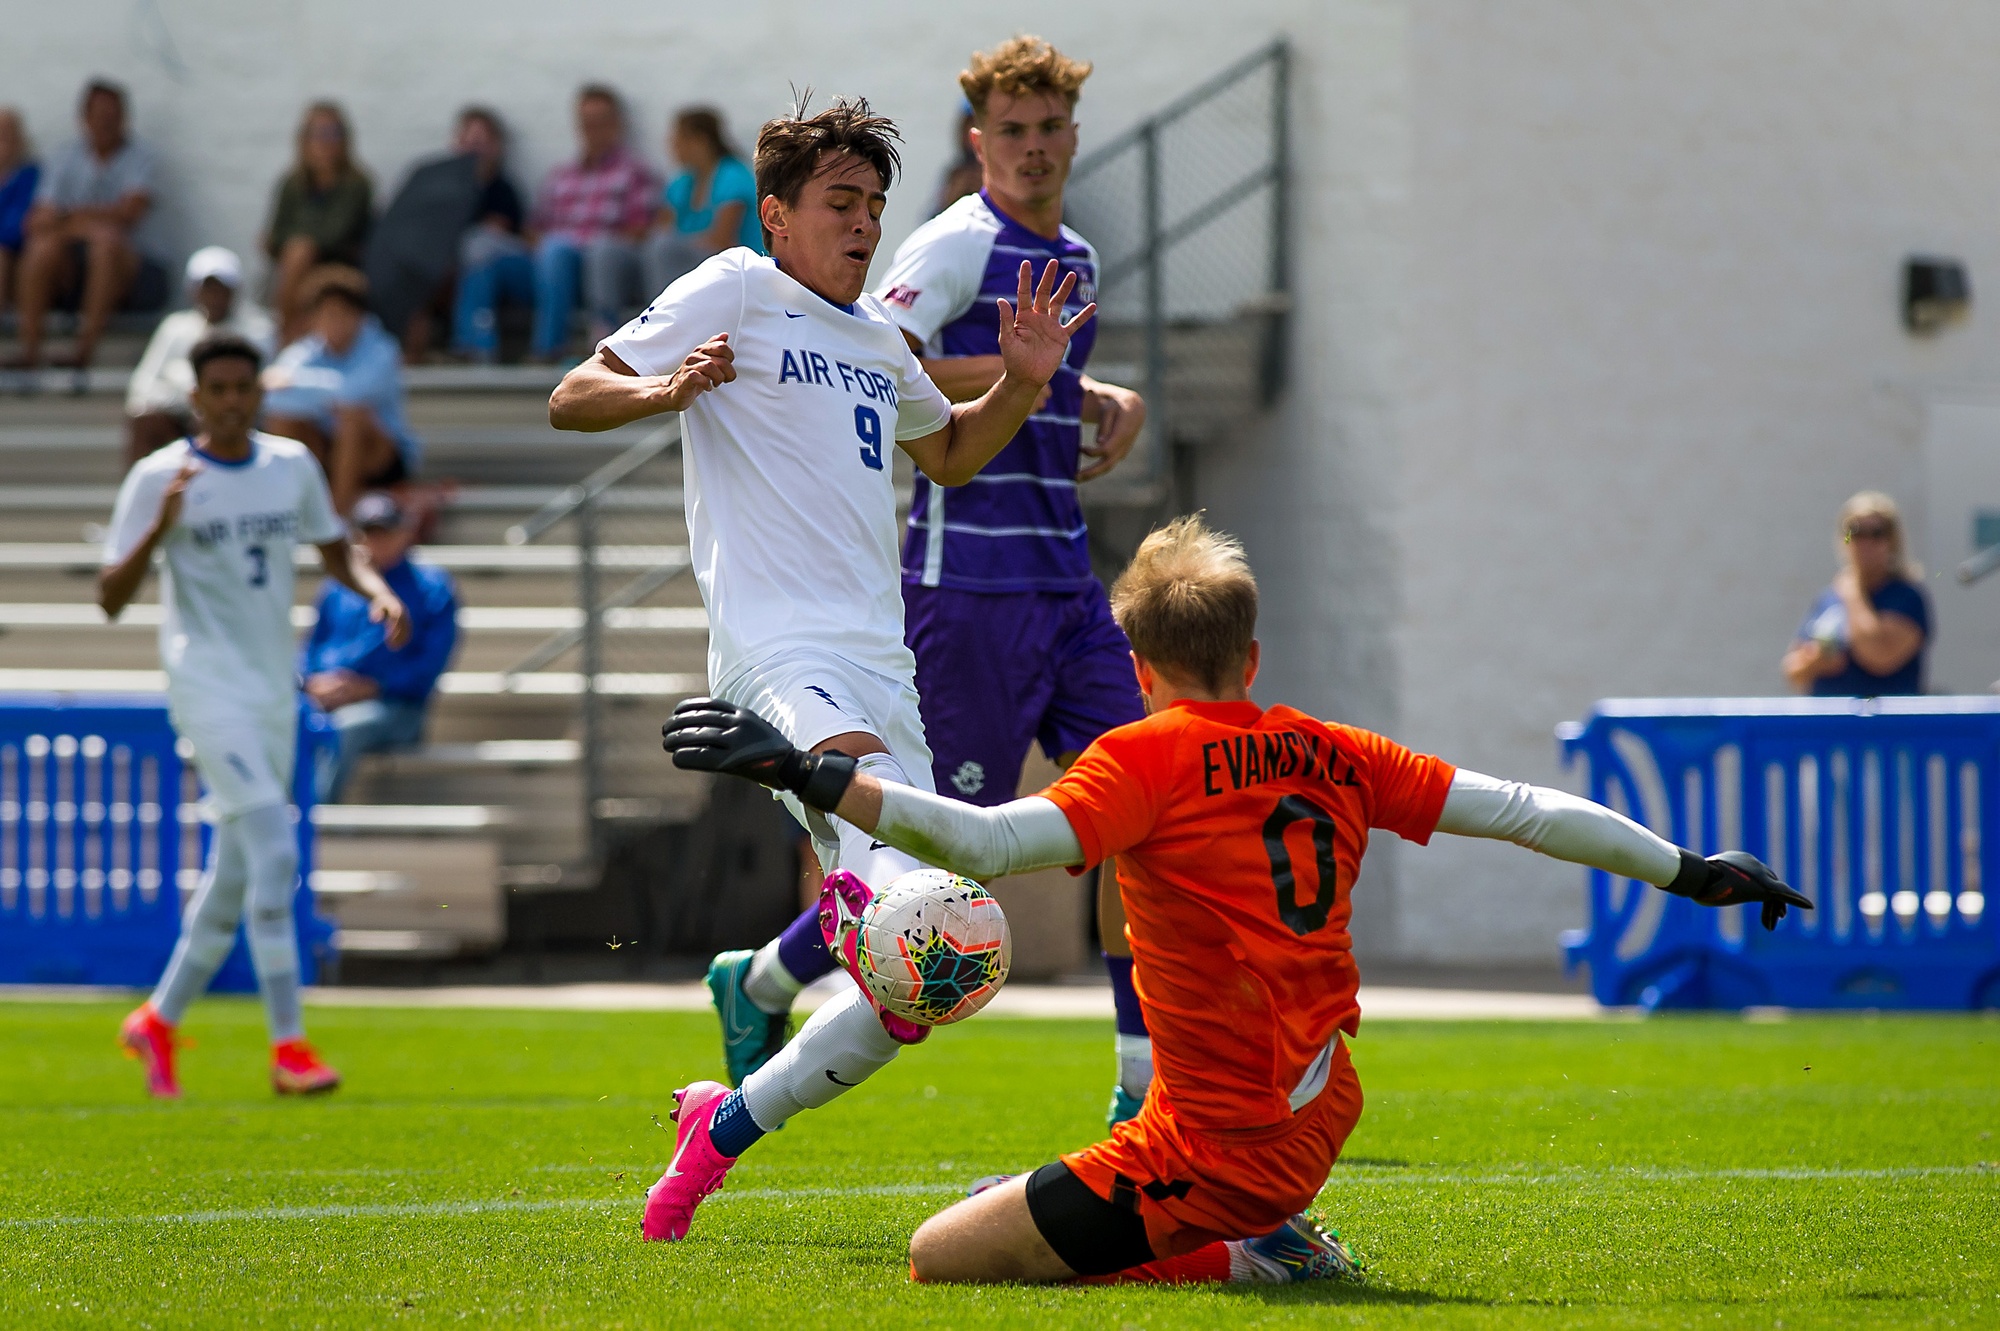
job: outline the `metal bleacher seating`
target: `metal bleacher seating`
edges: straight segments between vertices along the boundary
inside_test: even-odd
[[[589,436],[554,432],[545,423],[545,400],[556,371],[413,367],[412,418],[427,440],[427,478],[446,487],[435,530],[417,556],[453,570],[461,590],[461,647],[434,705],[424,748],[367,760],[345,802],[313,810],[319,847],[313,886],[345,957],[441,958],[493,950],[504,940],[509,895],[570,894],[596,887],[602,829],[623,822],[687,823],[705,801],[704,785],[658,758],[657,712],[703,687],[706,622],[692,579],[674,578],[605,616],[605,640],[618,649],[600,664],[601,765],[594,794],[599,846],[585,815],[578,650],[572,649],[510,676],[528,654],[580,623],[577,549],[558,528],[536,544],[509,544],[505,533],[569,485],[627,449],[644,430]],[[122,369],[102,367],[81,378],[51,372],[0,383],[0,691],[129,692],[161,689],[154,633],[160,618],[154,582],[114,625],[92,603],[99,542],[120,477]],[[595,567],[617,586],[635,571],[685,559],[677,453],[667,452],[605,499],[606,521]],[[308,626],[319,578],[301,576],[294,622]]]

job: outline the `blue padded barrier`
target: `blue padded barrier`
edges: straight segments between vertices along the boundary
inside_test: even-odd
[[[147,988],[157,981],[178,936],[182,897],[199,879],[212,833],[200,820],[201,790],[192,764],[185,761],[159,695],[89,695],[0,693],[0,983],[65,983]],[[310,775],[319,745],[333,742],[330,725],[315,708],[301,706],[295,797],[302,880],[295,901],[304,982],[312,983],[332,951],[332,926],[315,914],[308,882],[313,858]],[[247,993],[257,986],[242,931],[211,988]]]
[[[1813,912],[1792,911],[1772,933],[1761,929],[1754,907],[1712,909],[1597,870],[1588,873],[1588,928],[1564,934],[1568,967],[1587,963],[1599,1002],[1656,1009],[1746,1007],[1967,1009],[2000,1006],[2000,925],[1983,892],[2000,864],[2000,697],[1916,697],[1889,699],[1616,699],[1599,702],[1588,719],[1557,730],[1564,758],[1586,763],[1588,796],[1703,854],[1742,848],[1762,858],[1817,905]]]

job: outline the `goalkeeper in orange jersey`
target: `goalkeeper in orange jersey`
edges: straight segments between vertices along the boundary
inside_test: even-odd
[[[1358,1028],[1357,973],[1349,937],[1350,893],[1372,828],[1387,829],[1421,845],[1436,832],[1505,839],[1554,857],[1644,881],[1711,906],[1759,903],[1766,928],[1807,900],[1742,851],[1704,857],[1670,843],[1614,811],[1563,792],[1479,776],[1371,733],[1250,700],[1259,660],[1256,583],[1239,544],[1189,516],[1149,535],[1111,594],[1114,613],[1129,639],[1148,717],[1105,733],[1044,793],[989,809],[855,774],[851,758],[800,753],[752,712],[707,699],[684,702],[666,733],[678,765],[737,774],[798,793],[915,857],[980,879],[1060,864],[1078,871],[1114,856],[1157,1073],[1139,1114],[1104,1141],[960,1201],[922,1224],[910,1244],[913,1275],[939,1281],[1293,1279],[1354,1274],[1346,1248],[1300,1215],[1321,1188],[1363,1108],[1360,1087],[1342,1038]]]

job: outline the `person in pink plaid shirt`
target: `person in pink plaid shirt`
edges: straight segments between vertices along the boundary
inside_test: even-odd
[[[483,308],[471,311],[472,324],[489,335],[486,359],[497,345],[496,303],[505,300],[533,302],[534,320],[529,353],[538,360],[554,360],[563,353],[580,292],[588,316],[592,346],[621,324],[629,307],[638,303],[639,245],[652,219],[659,188],[657,177],[626,147],[626,120],[617,94],[607,86],[592,83],[579,90],[576,105],[580,158],[552,169],[542,184],[529,220],[528,237],[533,252],[495,253],[477,274],[469,272],[460,279],[491,295]]]

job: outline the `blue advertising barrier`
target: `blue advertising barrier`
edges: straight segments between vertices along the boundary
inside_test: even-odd
[[[155,984],[178,937],[182,894],[198,883],[212,834],[200,821],[201,792],[193,765],[185,760],[159,695],[0,694],[0,983],[68,983],[143,988]],[[319,746],[332,742],[330,726],[318,710],[302,706],[293,799],[297,805],[301,882],[295,902],[303,980],[311,984],[331,951],[332,927],[314,913],[308,880],[313,859],[310,776]],[[257,986],[242,931],[211,988],[247,993]]]
[[[1564,759],[1587,763],[1588,796],[1705,855],[1736,848],[1756,854],[1816,904],[1814,912],[1794,911],[1767,933],[1752,907],[1712,909],[1600,871],[1588,874],[1588,927],[1563,936],[1568,966],[1587,964],[1598,1001],[1653,1009],[1746,1007],[1967,1009],[2000,1006],[2000,923],[1988,909],[1984,889],[2000,868],[2000,750],[2000,697],[1916,697],[1888,699],[1617,699],[1600,702],[1587,720],[1557,730]]]

